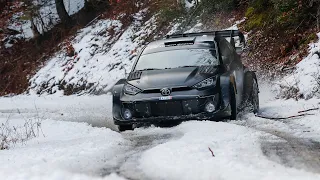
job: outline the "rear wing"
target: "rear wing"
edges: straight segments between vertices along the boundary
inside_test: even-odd
[[[206,35],[215,36],[213,37],[219,36],[227,39],[235,48],[237,52],[241,51],[245,48],[246,44],[245,38],[243,34],[243,33],[238,30],[224,30],[220,31],[216,31],[204,32],[190,33],[180,34],[166,35],[166,39],[176,38],[187,37],[205,36]]]

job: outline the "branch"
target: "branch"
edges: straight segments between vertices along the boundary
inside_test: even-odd
[[[215,156],[213,152],[209,146],[208,148],[211,153],[214,158]]]
[[[298,111],[298,113],[300,114],[296,115],[285,117],[269,117],[261,115],[256,115],[254,116],[262,118],[266,119],[277,120],[292,119],[291,118],[301,117],[309,115],[315,115],[313,114],[309,114],[304,112],[307,112],[312,111],[319,110],[319,108],[310,108],[312,109],[301,110],[303,111]],[[302,114],[300,113],[304,113],[305,114]]]
[[[269,117],[260,115],[256,115],[256,117],[267,119],[276,120],[282,120],[294,118],[299,117],[310,115],[315,115],[313,114],[309,114],[305,113],[307,114],[302,114],[296,115],[285,117]]]
[[[319,110],[319,108],[311,108],[313,109],[302,110],[304,111],[300,111],[297,113],[303,113],[311,111]]]
[[[89,22],[85,27],[87,27],[93,22],[101,16],[103,14],[101,14],[99,15]]]

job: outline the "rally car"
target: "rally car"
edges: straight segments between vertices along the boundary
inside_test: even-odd
[[[241,63],[240,53],[245,46],[245,39],[243,34],[237,30],[227,30],[225,31],[219,31],[179,34],[170,35],[161,40],[155,41],[150,43],[144,47],[138,56],[129,75],[124,79],[119,80],[112,89],[113,99],[113,115],[114,123],[118,126],[120,131],[130,130],[133,129],[135,124],[144,123],[155,123],[194,120],[210,120],[217,121],[223,119],[228,119],[235,120],[239,111],[245,108],[257,113],[259,109],[259,91],[257,78],[255,72],[251,71]]]

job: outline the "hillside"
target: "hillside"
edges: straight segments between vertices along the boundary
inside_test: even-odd
[[[129,1],[119,0],[102,1],[98,0],[44,0],[22,1],[0,0],[0,180],[94,180],[178,180],[182,179],[199,180],[215,179],[222,180],[272,180],[276,179],[289,180],[320,180],[320,108],[320,79],[320,1],[316,0],[136,0]],[[225,117],[217,119],[214,114],[224,108],[222,99],[227,96],[223,87],[230,86],[213,84],[220,81],[222,76],[210,74],[206,76],[196,73],[201,71],[199,67],[182,67],[157,70],[145,70],[146,74],[150,72],[156,72],[156,79],[163,76],[159,72],[171,73],[185,81],[195,74],[203,76],[201,80],[195,78],[197,84],[211,78],[210,89],[203,89],[211,95],[192,94],[191,103],[196,102],[202,112],[198,114],[189,114],[190,107],[180,94],[161,96],[160,91],[152,100],[164,106],[146,106],[145,112],[154,111],[183,111],[193,119],[182,122],[176,120],[176,116],[147,115],[142,124],[137,124],[133,118],[125,121],[133,121],[135,129],[121,132],[114,122],[114,97],[109,91],[117,81],[127,75],[140,50],[151,41],[162,39],[168,34],[217,30],[240,29],[245,35],[248,44],[241,55],[243,64],[256,72],[259,89],[259,110],[255,114],[239,107],[236,120]],[[214,101],[219,109],[210,114],[214,118],[196,119],[197,115],[203,115],[206,105]],[[155,117],[164,122],[148,123],[148,117]],[[120,114],[124,116],[127,106],[124,102]],[[138,112],[139,100],[132,103]],[[204,91],[193,88],[189,91],[197,93]],[[188,71],[184,75],[178,68]],[[168,83],[164,83],[161,88],[167,88]],[[225,72],[219,65],[218,70]],[[151,79],[150,73],[145,79]],[[231,101],[235,104],[239,100]],[[202,98],[205,102],[199,103]],[[213,77],[218,77],[216,82]]]
[[[243,55],[243,60],[247,66],[258,71],[269,78],[279,77],[291,71],[295,65],[307,55],[308,44],[316,39],[317,26],[314,22],[315,13],[318,2],[314,1],[309,3],[297,1],[277,2],[262,0],[252,2],[240,1],[231,2],[226,0],[212,1],[207,0],[199,1],[184,1],[171,3],[167,1],[141,1],[134,4],[122,2],[108,4],[104,9],[88,9],[82,1],[76,1],[66,7],[71,17],[77,21],[90,12],[94,12],[90,19],[73,27],[63,25],[53,4],[43,3],[38,12],[44,12],[44,9],[50,9],[49,17],[43,18],[44,22],[52,21],[51,25],[46,25],[47,34],[43,29],[43,35],[39,36],[30,27],[30,20],[25,18],[29,5],[21,3],[10,5],[6,13],[2,13],[2,24],[7,21],[8,29],[16,29],[18,34],[9,36],[7,31],[2,33],[5,37],[0,54],[4,63],[1,64],[0,70],[2,80],[0,84],[2,95],[22,93],[37,94],[62,94],[66,95],[77,94],[102,94],[108,92],[115,82],[126,75],[129,71],[135,57],[143,45],[153,40],[160,39],[165,35],[180,32],[210,31],[228,28],[237,22],[240,29],[248,34],[248,47]],[[65,34],[54,39],[49,37],[58,33]],[[60,32],[56,31],[62,27],[67,28]],[[311,12],[307,17],[303,14],[307,11]],[[16,16],[16,18],[10,18],[10,14]],[[270,14],[266,15],[269,10]]]

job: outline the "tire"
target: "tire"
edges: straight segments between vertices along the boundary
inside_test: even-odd
[[[258,83],[256,79],[254,79],[253,89],[252,100],[253,109],[253,113],[257,114],[259,111],[259,92]]]
[[[236,99],[236,95],[235,88],[233,84],[230,84],[230,101],[231,113],[230,120],[236,120],[237,118],[237,108]]]
[[[118,125],[118,128],[120,132],[131,130],[133,130],[133,128],[134,130],[133,125]]]
[[[249,110],[249,112],[258,113],[259,109],[259,92],[258,83],[253,72],[248,72],[245,74],[244,85],[244,89],[243,100],[244,98],[243,104],[243,108],[244,108]]]

